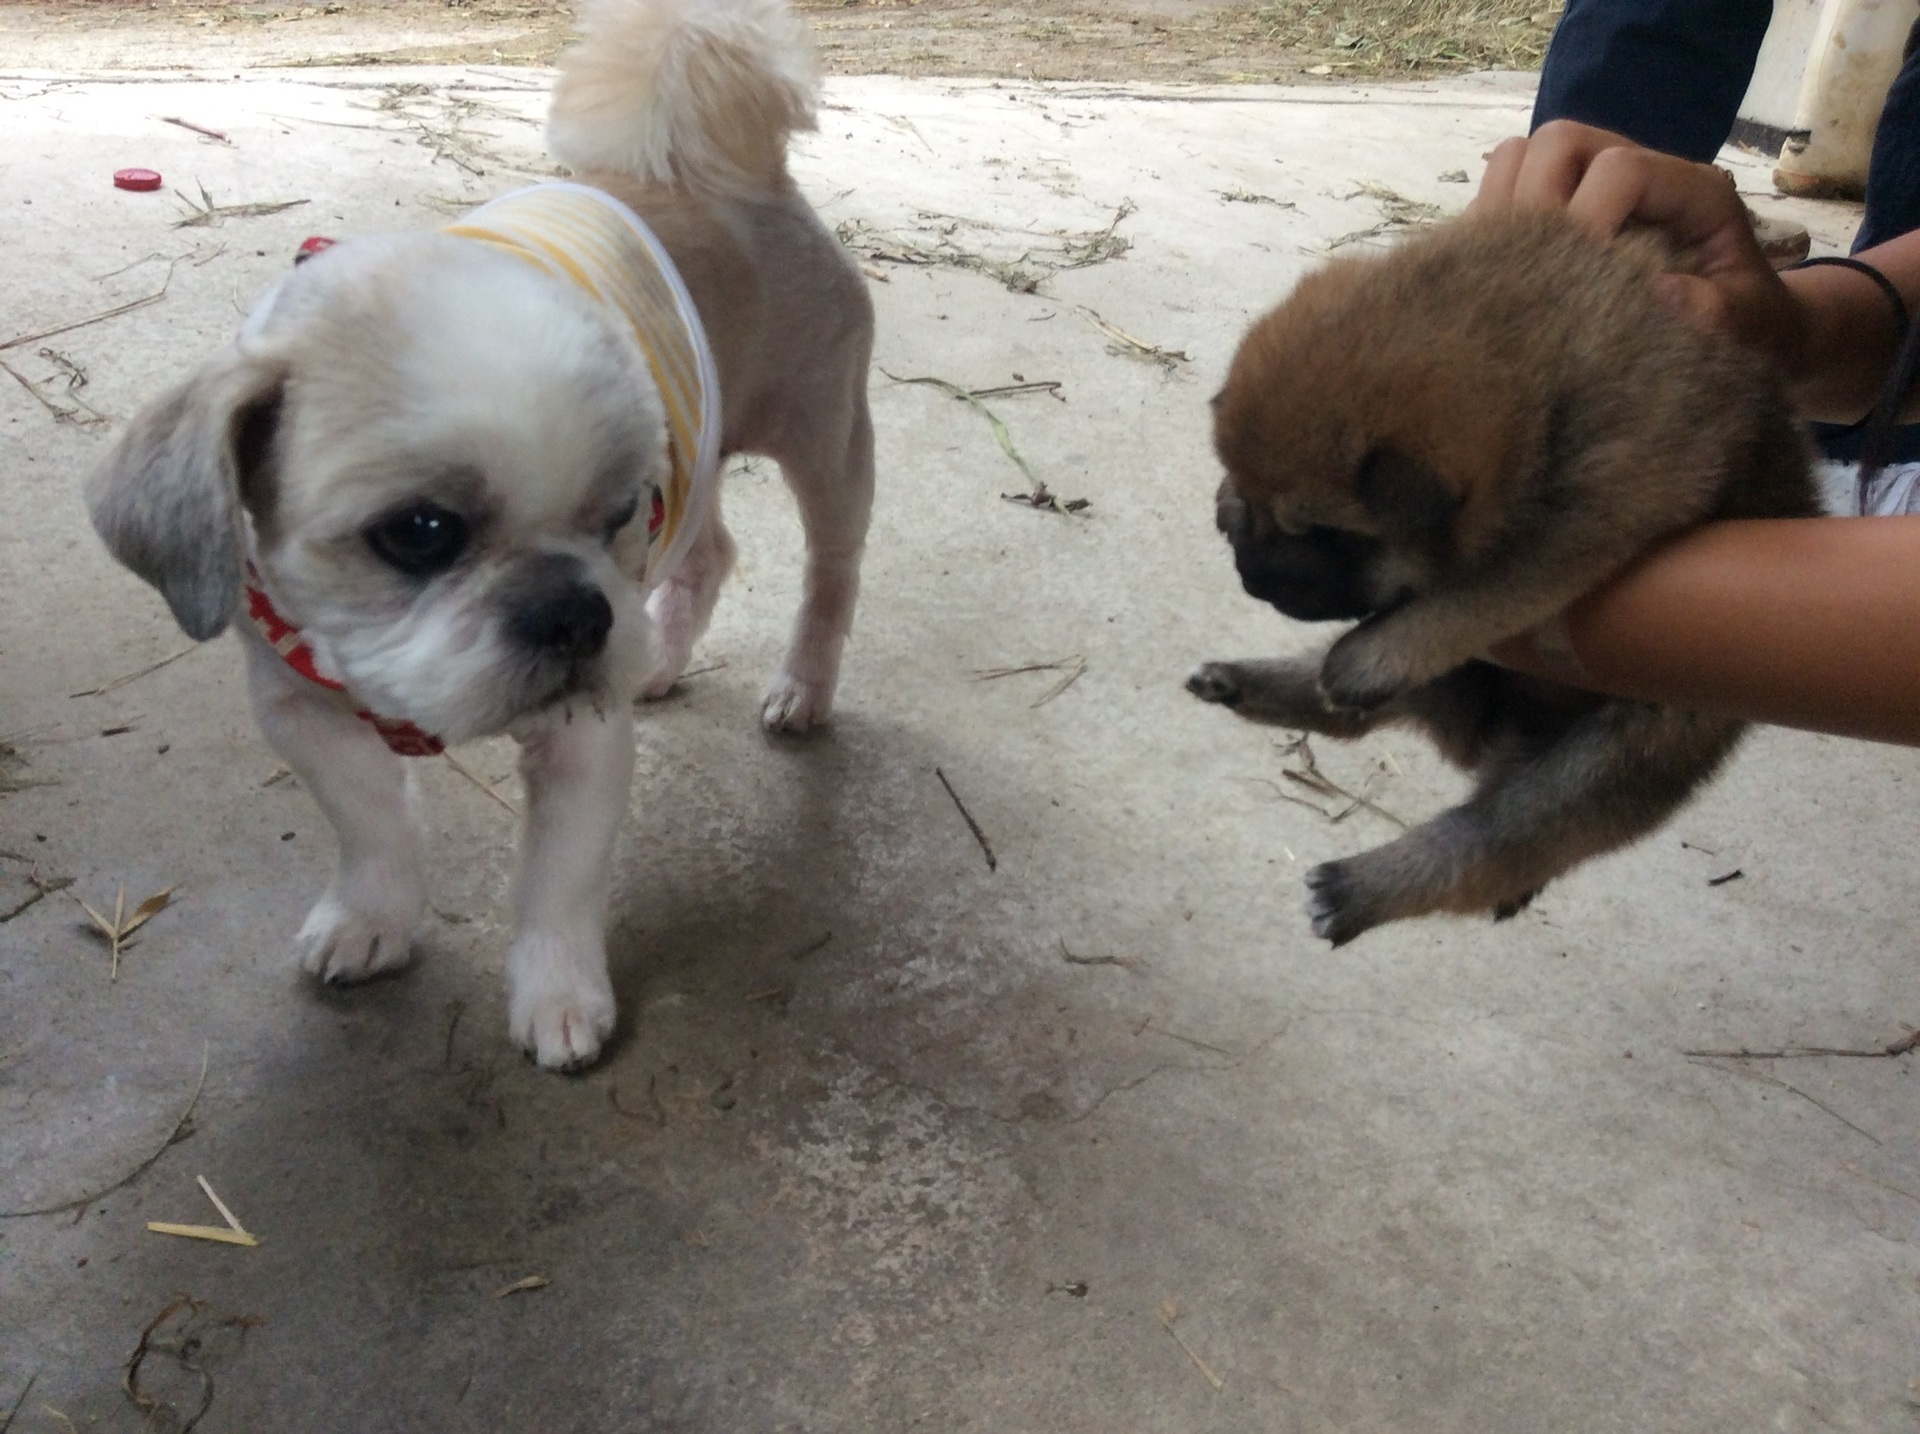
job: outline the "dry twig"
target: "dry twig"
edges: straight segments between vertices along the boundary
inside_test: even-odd
[[[1065,404],[1066,400],[1062,393],[1063,383],[1055,380],[1032,381],[1019,380],[1016,374],[1016,382],[1004,385],[969,390],[970,396],[977,399],[993,396],[1014,396],[1032,393],[1043,393]]]
[[[1740,1060],[1769,1060],[1826,1057],[1882,1059],[1906,1055],[1920,1048],[1920,1027],[1883,1046],[1876,1048],[1843,1048],[1812,1046],[1798,1046],[1759,1050],[1743,1048],[1736,1050],[1686,1050],[1681,1053],[1688,1058]]]
[[[659,1128],[664,1128],[668,1122],[665,1108],[659,1099],[656,1091],[657,1075],[649,1072],[646,1091],[648,1107],[645,1111],[629,1110],[620,1103],[618,1083],[610,1084],[608,1091],[608,1101],[614,1111],[626,1119],[647,1121]]]
[[[74,877],[59,877],[44,879],[39,876],[37,863],[32,863],[25,878],[33,892],[11,908],[0,913],[0,925],[10,921],[37,904],[46,897],[66,889],[74,884]]]
[[[1181,350],[1169,350],[1140,339],[1128,333],[1090,308],[1082,306],[1079,310],[1092,324],[1110,340],[1109,352],[1154,363],[1169,375],[1181,364],[1191,362],[1190,355]]]
[[[1137,958],[1129,956],[1103,955],[1084,955],[1073,953],[1068,947],[1063,937],[1059,941],[1062,959],[1068,964],[1082,966],[1113,966],[1136,972],[1143,963]]]
[[[179,117],[161,116],[160,120],[229,145],[233,142],[225,133],[192,122]]]
[[[548,1277],[541,1275],[529,1275],[497,1291],[494,1297],[499,1300],[514,1294],[546,1288],[551,1282]]]
[[[1375,199],[1382,216],[1381,221],[1372,226],[1340,236],[1326,245],[1323,252],[1330,253],[1351,243],[1432,224],[1443,217],[1445,211],[1439,205],[1411,200],[1385,185],[1365,183],[1344,198],[1352,199],[1363,195]]]
[[[1841,1168],[1855,1177],[1878,1186],[1920,1204],[1920,1195],[1903,1187],[1881,1179],[1842,1161]]]
[[[1224,203],[1237,203],[1260,204],[1293,210],[1298,206],[1292,201],[1286,201],[1242,188],[1216,191],[1217,197]]]
[[[61,1213],[87,1206],[129,1184],[150,1168],[175,1144],[188,1138],[193,1132],[192,1117],[206,1080],[210,1047],[203,1045],[203,1059],[198,1080],[191,1096],[179,1119],[163,1143],[149,1156],[127,1174],[109,1185],[76,1199],[49,1206],[0,1212],[0,1219],[22,1218]]]
[[[197,650],[200,645],[196,643],[173,653],[139,670],[113,679],[98,687],[68,694],[73,699],[103,695],[107,694],[159,670]]]
[[[0,367],[49,412],[57,423],[69,423],[82,428],[98,427],[110,421],[106,416],[72,393],[74,389],[85,385],[84,371],[63,356],[54,356],[52,350],[43,348],[40,352],[43,357],[52,357],[58,367],[65,367],[68,380],[68,403],[64,405],[41,390],[40,385],[1,359]]]
[[[159,289],[150,294],[80,319],[43,330],[18,336],[0,343],[0,352],[55,336],[110,319],[159,302],[167,294],[176,260],[169,264],[167,275]]]
[[[1717,1066],[1695,1058],[1691,1063],[1783,1089],[1803,1099],[1876,1145],[1883,1145],[1883,1141],[1822,1101],[1796,1086],[1760,1071],[1747,1070],[1736,1066]]]
[[[205,1342],[202,1334],[189,1331],[207,1303],[186,1295],[178,1295],[145,1327],[127,1364],[123,1378],[123,1390],[150,1422],[161,1410],[172,1408],[166,1401],[141,1389],[140,1372],[149,1354],[158,1353],[172,1356],[182,1369],[198,1377],[201,1388],[198,1409],[181,1421],[175,1434],[188,1434],[205,1416],[214,1400],[214,1380],[204,1367],[194,1362]],[[260,1316],[222,1316],[211,1321],[213,1327],[238,1329],[243,1332],[263,1322]],[[184,1309],[188,1315],[176,1337],[164,1340],[156,1337],[163,1326]]]
[[[832,941],[834,933],[829,929],[823,935],[794,952],[790,955],[789,959],[798,962],[820,951]]]
[[[1176,1304],[1171,1300],[1163,1302],[1160,1313],[1163,1326],[1175,1342],[1194,1364],[1217,1393],[1224,1387],[1224,1380],[1190,1346],[1174,1326],[1179,1314]]]
[[[0,1434],[8,1434],[12,1427],[16,1416],[37,1381],[38,1372],[36,1369],[28,1378],[18,1397],[7,1413],[5,1420],[0,1422]]]
[[[857,219],[844,221],[834,230],[841,243],[866,259],[905,266],[954,268],[989,275],[1012,292],[1033,294],[1055,273],[1093,266],[1119,257],[1131,249],[1130,241],[1117,233],[1120,223],[1136,211],[1130,199],[1119,205],[1108,225],[1102,230],[1077,233],[1019,230],[961,216],[922,212],[920,219],[942,221],[931,245],[900,235],[884,233]],[[1012,260],[998,260],[961,246],[953,236],[963,227],[1004,233],[1029,234],[1058,241],[1057,249],[1037,251],[1030,247]]]
[[[1088,669],[1088,659],[1082,655],[1072,655],[1058,660],[976,670],[972,677],[977,681],[989,681],[1020,674],[1044,671],[1062,672],[1066,674],[1029,705],[1036,710],[1063,693],[1083,676]]]
[[[233,205],[220,205],[215,202],[204,184],[199,184],[200,204],[176,189],[174,194],[187,206],[188,216],[174,223],[174,228],[217,226],[228,218],[260,217],[275,214],[310,203],[307,198],[284,201],[251,202]]]
[[[1276,786],[1275,790],[1282,798],[1316,811],[1332,823],[1338,823],[1357,810],[1366,809],[1405,830],[1409,824],[1363,794],[1354,792],[1329,778],[1320,768],[1307,735],[1303,734],[1281,748],[1283,755],[1294,757],[1302,764],[1297,768],[1282,768],[1282,777],[1318,795],[1346,801],[1349,805],[1337,811],[1330,811],[1313,802],[1291,796]]]
[[[983,852],[989,871],[997,871],[997,859],[985,834],[940,768],[935,767],[936,775],[962,817]]]
[[[516,818],[519,814],[518,809],[510,802],[498,793],[496,789],[458,759],[448,750],[441,754],[452,769]]]
[[[935,376],[900,377],[882,368],[881,372],[895,383],[931,386],[972,407],[986,417],[1002,450],[1020,469],[1032,485],[1029,492],[1021,494],[1001,494],[1003,499],[1039,509],[1066,514],[1079,513],[1090,507],[1090,499],[1059,500],[1014,445],[1009,432],[1001,419],[982,403],[973,391]]]

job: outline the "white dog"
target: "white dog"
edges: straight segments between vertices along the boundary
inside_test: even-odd
[[[161,591],[186,633],[206,640],[239,618],[259,726],[326,813],[340,841],[339,872],[298,933],[303,967],[325,980],[351,983],[404,964],[425,905],[421,837],[410,808],[406,757],[502,730],[520,740],[527,799],[508,973],[511,1035],[548,1068],[593,1062],[616,1019],[603,942],[610,859],[633,773],[632,700],[669,689],[706,624],[734,553],[712,493],[724,455],[747,450],[776,458],[797,498],[807,537],[805,588],[791,645],[764,702],[766,728],[799,733],[828,715],[853,610],[872,493],[872,441],[866,394],[873,316],[861,276],[795,189],[784,164],[789,133],[812,126],[817,85],[805,29],[780,0],[601,0],[584,8],[582,40],[564,61],[549,120],[550,149],[581,181],[520,191],[440,231],[352,239],[303,263],[260,303],[231,345],[139,415],[88,488],[94,523],[116,557]]]

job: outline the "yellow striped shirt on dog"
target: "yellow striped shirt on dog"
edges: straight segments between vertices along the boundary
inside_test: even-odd
[[[671,574],[703,524],[711,504],[719,463],[721,404],[717,372],[697,311],[678,273],[656,237],[632,210],[610,195],[584,185],[558,182],[529,187],[497,198],[444,229],[450,235],[488,243],[551,274],[565,278],[624,315],[646,357],[666,413],[671,461],[666,482],[642,508],[649,512],[649,543],[643,586],[651,588]]]

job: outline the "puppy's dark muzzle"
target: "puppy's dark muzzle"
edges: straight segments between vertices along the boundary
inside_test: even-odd
[[[1218,510],[1219,525],[1233,548],[1236,566],[1246,593],[1291,617],[1305,621],[1353,620],[1370,615],[1375,608],[1366,579],[1380,547],[1375,539],[1335,529],[1316,526],[1297,536],[1283,533],[1269,521],[1257,516],[1237,495],[1222,494]]]

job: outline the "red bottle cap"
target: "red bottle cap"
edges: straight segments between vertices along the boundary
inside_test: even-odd
[[[141,168],[129,168],[116,171],[113,177],[114,184],[119,189],[133,191],[154,191],[159,189],[163,182],[161,174],[153,170]]]

